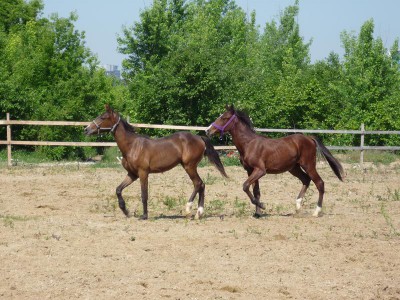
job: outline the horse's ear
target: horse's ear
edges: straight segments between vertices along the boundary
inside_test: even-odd
[[[233,111],[234,109],[234,105],[232,104],[230,105],[226,104],[225,107],[227,111]]]
[[[105,109],[107,112],[111,112],[112,110],[110,106],[108,105],[110,104],[105,104]]]

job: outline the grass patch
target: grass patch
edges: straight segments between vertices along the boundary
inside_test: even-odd
[[[26,163],[27,164],[36,164],[40,163],[51,162],[51,159],[47,158],[44,153],[40,151],[28,152],[30,151],[20,150],[13,150],[12,153],[12,161],[13,165],[17,165]],[[7,162],[7,151],[6,149],[2,151],[0,151],[0,161],[5,163],[6,166]]]
[[[235,213],[234,213],[236,217],[242,217],[246,214],[246,210],[248,203],[249,202],[239,200],[238,197],[236,197],[234,203],[234,209]]]
[[[2,219],[3,223],[4,226],[7,227],[14,228],[14,223],[17,222],[27,221],[32,219],[32,217],[23,216],[7,215],[0,215],[0,219]]]
[[[168,208],[166,209],[171,210],[177,207],[179,203],[179,200],[175,198],[168,196],[167,196],[163,202],[163,204]]]
[[[222,201],[223,200],[215,199],[217,200],[213,200],[208,203],[207,207],[210,214],[220,214],[223,212],[226,202]]]
[[[241,166],[240,159],[239,161],[239,156],[235,154],[235,155],[228,156],[223,152],[219,152],[219,154],[221,161],[224,166],[224,167],[231,166]],[[207,160],[209,159],[204,159],[199,163],[199,167],[212,166],[212,164]]]
[[[204,184],[207,185],[211,185],[215,183],[217,179],[217,177],[215,176],[210,175],[210,173],[207,173],[207,175],[204,179]]]
[[[105,200],[97,202],[92,204],[89,210],[92,213],[111,213],[115,214],[117,209],[117,199],[113,196],[107,196]]]
[[[239,161],[239,156],[235,155],[231,155],[233,156],[223,156],[222,155],[221,160],[224,166],[241,166],[240,159]]]
[[[388,165],[391,163],[397,161],[395,160],[400,160],[400,156],[394,152],[390,151],[366,150],[368,151],[364,151],[364,162],[371,162],[375,164],[379,164]],[[349,163],[359,163],[360,161],[360,151],[350,151],[346,152],[342,155],[340,155],[341,159],[341,161]]]
[[[184,197],[183,194],[182,196],[176,197],[166,196],[164,200],[162,202],[167,208],[169,211],[184,206],[187,201]]]
[[[396,229],[390,216],[389,217],[389,213],[387,212],[385,203],[381,203],[381,211],[380,211],[386,222],[389,227],[390,231],[390,235],[396,236],[400,236],[400,232]]]

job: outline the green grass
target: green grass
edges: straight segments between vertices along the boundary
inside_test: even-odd
[[[217,180],[218,178],[215,176],[209,174],[211,173],[207,173],[207,175],[204,179],[204,184],[206,185],[210,185],[214,184]]]
[[[29,151],[18,149],[17,150],[13,149],[12,154],[13,164],[16,165],[30,164],[49,163],[61,163],[66,161],[71,162],[73,159],[58,161],[53,160],[48,157],[41,151]],[[387,165],[397,160],[400,160],[400,153],[395,151],[380,151],[368,150],[364,152],[364,162],[371,162],[375,164],[380,164]],[[121,167],[117,157],[121,157],[121,153],[117,147],[107,147],[103,153],[101,161],[97,163],[93,166],[97,168],[112,167]],[[338,158],[341,162],[348,163],[359,163],[360,159],[360,151],[332,151],[333,155]],[[221,152],[220,157],[222,162],[225,167],[232,166],[241,166],[237,152],[233,152],[231,156],[227,156],[225,152]],[[7,151],[5,147],[0,152],[0,167],[7,167]],[[212,165],[207,159],[203,159],[198,166],[202,167]],[[96,151],[92,148],[88,148],[85,152],[89,157],[95,155]]]
[[[164,199],[163,204],[168,208],[166,209],[171,210],[175,208],[179,205],[179,201],[178,199],[173,197],[168,196]]]
[[[400,160],[400,156],[398,153],[390,151],[366,150],[368,151],[364,151],[364,157],[363,161],[366,162],[371,162],[375,164],[379,164],[388,165],[391,163],[397,161],[395,160]],[[342,154],[340,154],[340,159],[342,162],[351,163],[359,163],[360,161],[360,151],[349,151]],[[335,157],[336,153],[332,152]]]
[[[7,227],[14,228],[14,223],[16,222],[27,221],[33,218],[31,217],[24,216],[6,215],[0,215],[0,219],[2,219],[3,223],[4,226]]]
[[[400,236],[400,232],[397,230],[393,223],[392,219],[389,214],[386,208],[386,207],[385,203],[381,203],[381,211],[380,211],[386,222],[389,228],[389,231],[390,235],[396,236]]]
[[[223,211],[226,204],[227,203],[223,201],[218,199],[214,199],[216,200],[212,200],[207,204],[207,210],[208,210],[210,214],[221,214]]]
[[[248,206],[248,202],[239,200],[238,197],[236,197],[234,203],[234,211],[235,211],[234,215],[237,217],[244,217],[242,216],[246,215],[246,211]]]

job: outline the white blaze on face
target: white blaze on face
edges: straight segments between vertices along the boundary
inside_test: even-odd
[[[211,124],[210,126],[206,128],[205,132],[207,133],[212,129],[213,125]],[[221,114],[216,120],[216,121],[221,118],[223,114]]]
[[[208,132],[210,131],[213,125],[212,124],[208,127],[207,127],[205,131]]]

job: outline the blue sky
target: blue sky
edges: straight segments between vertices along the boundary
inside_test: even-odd
[[[300,9],[298,20],[301,35],[306,42],[312,40],[310,51],[312,61],[323,59],[332,51],[342,55],[343,51],[340,40],[340,33],[345,31],[358,33],[363,23],[373,17],[375,25],[375,36],[381,37],[386,48],[390,48],[396,38],[400,37],[400,0],[300,0]],[[57,13],[62,17],[67,17],[71,11],[77,12],[79,19],[75,24],[78,31],[85,31],[86,37],[86,44],[98,57],[102,64],[110,64],[120,66],[124,56],[117,51],[117,35],[122,34],[122,26],[130,26],[139,20],[140,11],[151,6],[153,0],[48,0],[44,0],[44,16],[48,17],[52,13]],[[266,23],[278,18],[281,11],[286,7],[293,4],[295,0],[236,0],[237,4],[247,12],[256,11],[256,19],[262,32]]]

